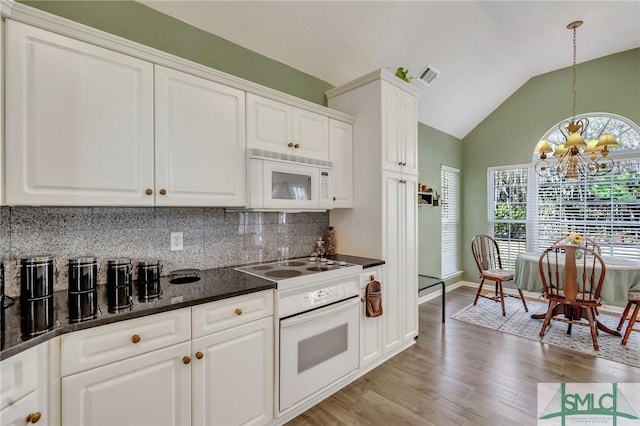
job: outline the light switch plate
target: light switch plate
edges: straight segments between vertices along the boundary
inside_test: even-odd
[[[171,237],[170,250],[172,251],[176,251],[183,250],[183,233],[181,232],[173,232],[171,233]]]

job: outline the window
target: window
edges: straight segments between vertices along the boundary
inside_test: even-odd
[[[533,172],[533,165],[490,168],[488,174],[488,201],[490,230],[498,242],[505,268],[514,268],[516,254],[525,251],[539,251],[573,231],[581,233],[597,241],[605,255],[627,258],[640,261],[640,127],[625,118],[608,114],[585,114],[576,118],[588,117],[589,125],[584,136],[585,140],[597,139],[602,133],[613,133],[621,146],[609,155],[616,160],[612,171],[601,176],[575,180],[561,180],[556,177],[541,178]],[[542,137],[555,144],[562,143],[562,136],[556,125]]]
[[[529,166],[514,168],[505,168],[490,169],[488,178],[489,186],[489,215],[490,231],[499,246],[503,268],[511,270],[515,269],[515,261],[519,253],[527,251],[527,218],[532,215],[527,213],[528,197]]]
[[[461,266],[459,236],[460,230],[459,207],[459,170],[454,168],[442,165],[441,170],[441,237],[442,242],[441,273],[442,277],[446,278],[460,273]]]

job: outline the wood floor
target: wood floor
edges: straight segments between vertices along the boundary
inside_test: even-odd
[[[291,421],[287,425],[462,425],[536,425],[537,382],[640,382],[640,369],[525,339],[450,319],[448,317],[473,301],[474,289],[462,287],[447,294],[447,322],[441,325],[441,307],[439,298],[420,305],[420,330],[418,343]],[[477,303],[494,303],[487,300],[481,300]]]

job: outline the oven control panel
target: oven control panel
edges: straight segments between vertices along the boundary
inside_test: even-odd
[[[283,318],[298,314],[316,308],[350,298],[359,295],[359,274],[355,274],[350,277],[345,277],[314,285],[302,286],[290,289],[284,291],[280,290],[276,291],[278,317]]]
[[[328,287],[324,288],[310,292],[302,296],[303,300],[303,305],[309,307],[313,307],[321,305],[335,301],[340,299],[343,293],[342,288],[338,287]]]

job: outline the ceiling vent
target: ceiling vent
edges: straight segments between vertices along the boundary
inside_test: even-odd
[[[436,69],[432,67],[428,64],[425,69],[422,71],[418,77],[418,80],[424,83],[425,85],[430,86],[435,79],[439,76],[440,72]]]

